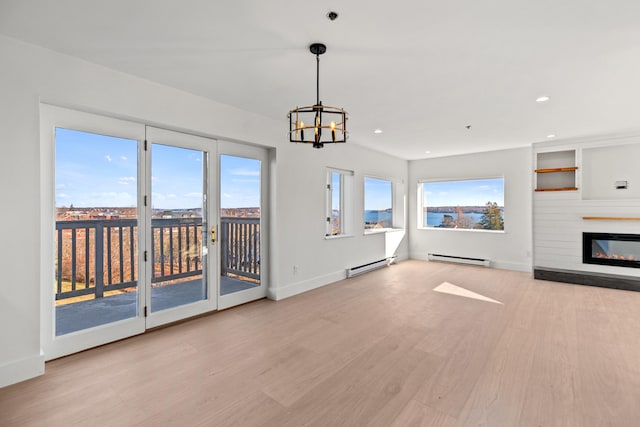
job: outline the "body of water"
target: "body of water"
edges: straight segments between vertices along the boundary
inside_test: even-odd
[[[435,227],[439,226],[442,222],[445,215],[449,215],[456,219],[457,217],[456,213],[452,212],[426,212],[425,217],[426,225]],[[482,213],[464,213],[465,217],[469,218],[475,223],[479,222],[482,216]]]
[[[365,210],[365,223],[373,224],[377,223],[381,223],[385,227],[392,227],[392,213],[385,210],[380,211],[376,210]]]
[[[370,224],[381,223],[387,227],[391,227],[392,213],[387,211],[367,210],[365,213],[365,222]],[[438,227],[442,222],[445,215],[450,215],[456,220],[457,216],[455,212],[425,212],[425,223],[427,226]],[[482,213],[465,213],[464,215],[475,223],[478,223],[482,217]]]

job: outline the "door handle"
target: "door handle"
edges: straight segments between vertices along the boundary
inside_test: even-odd
[[[212,226],[211,229],[211,243],[215,243],[215,226]]]

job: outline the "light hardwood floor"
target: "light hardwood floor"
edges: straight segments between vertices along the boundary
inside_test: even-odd
[[[47,363],[44,376],[0,390],[0,425],[87,426],[171,425],[190,426],[517,426],[640,426],[640,293],[532,280],[531,274],[434,262],[408,261],[278,302],[263,300]],[[498,301],[492,302],[433,290],[444,282]]]

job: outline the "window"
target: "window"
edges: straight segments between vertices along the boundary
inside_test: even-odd
[[[393,182],[389,180],[366,177],[364,179],[364,217],[365,231],[374,230],[390,229],[393,225]]]
[[[421,194],[422,195],[421,212],[419,216],[419,223],[424,228],[438,228],[504,231],[504,178],[485,179],[423,182]]]
[[[347,215],[348,206],[346,201],[350,199],[348,195],[353,174],[353,171],[348,171],[331,168],[327,170],[327,181],[326,186],[327,190],[326,217],[326,228],[325,235],[330,236],[347,235],[348,229],[345,219]]]

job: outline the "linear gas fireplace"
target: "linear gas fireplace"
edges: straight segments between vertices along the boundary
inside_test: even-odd
[[[623,234],[601,233],[589,233],[585,232],[583,235],[583,263],[625,267],[640,268],[640,234]]]

